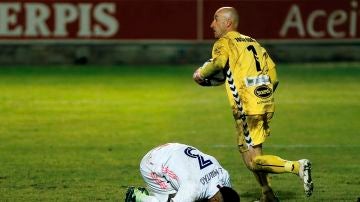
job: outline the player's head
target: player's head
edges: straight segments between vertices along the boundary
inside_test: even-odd
[[[229,187],[221,187],[220,190],[220,192],[222,196],[224,202],[240,202],[240,198],[237,192],[233,189]]]
[[[231,7],[221,7],[215,12],[213,21],[212,22],[210,26],[213,29],[215,38],[220,38],[230,31],[234,31],[237,30],[238,23],[239,21],[239,17],[237,12],[235,8]]]

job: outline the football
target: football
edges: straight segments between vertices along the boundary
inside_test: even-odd
[[[223,71],[219,71],[205,78],[205,83],[210,86],[216,86],[224,84],[225,80],[226,80],[226,76],[224,72]],[[210,59],[204,63],[200,68],[204,68],[208,63],[212,62],[212,59]]]

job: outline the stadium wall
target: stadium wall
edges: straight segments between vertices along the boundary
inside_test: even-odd
[[[21,64],[107,64],[175,64],[198,63],[209,58],[213,40],[213,33],[209,27],[216,9],[222,6],[234,6],[239,12],[240,17],[239,28],[240,32],[258,39],[268,50],[274,59],[279,62],[338,61],[358,61],[360,56],[360,25],[358,0],[337,0],[333,1],[317,0],[308,1],[300,0],[195,0],[110,0],[105,2],[100,0],[81,0],[76,1],[62,0],[57,1],[37,0],[27,0],[15,1],[5,0],[0,3],[0,65]]]
[[[76,64],[81,65],[85,64],[108,65],[137,64],[200,64],[211,57],[211,53],[212,43],[179,43],[175,42],[151,43],[142,42],[137,44],[131,43],[107,44],[49,44],[45,43],[41,44],[1,44],[0,65],[49,65]],[[344,61],[348,62],[355,61],[360,61],[360,46],[352,44],[345,44],[323,43],[319,44],[297,43],[288,44],[268,43],[264,42],[264,45],[276,62],[325,62]]]

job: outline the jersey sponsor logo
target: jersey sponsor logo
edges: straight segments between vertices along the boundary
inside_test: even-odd
[[[245,83],[247,87],[256,86],[265,85],[270,84],[270,79],[268,75],[261,75],[252,77],[247,77],[243,80],[245,80]]]
[[[196,149],[191,147],[187,147],[184,151],[184,153],[188,156],[192,158],[197,158],[198,160],[199,165],[200,169],[201,170],[212,164],[214,163],[210,160],[205,160],[204,157],[198,154],[196,154],[192,153],[193,150],[197,150]]]
[[[274,98],[271,99],[263,100],[257,102],[257,104],[266,104],[273,103],[274,102]]]
[[[272,89],[265,85],[261,85],[261,86],[256,87],[254,91],[254,94],[258,97],[263,99],[265,98],[269,98],[272,94]]]

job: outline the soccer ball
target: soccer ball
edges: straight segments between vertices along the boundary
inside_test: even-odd
[[[226,80],[226,76],[224,72],[225,71],[219,70],[221,71],[216,72],[209,76],[205,78],[205,85],[210,86],[216,86],[224,84],[225,80]],[[200,68],[204,68],[208,63],[212,62],[212,59],[210,59],[204,63]]]

